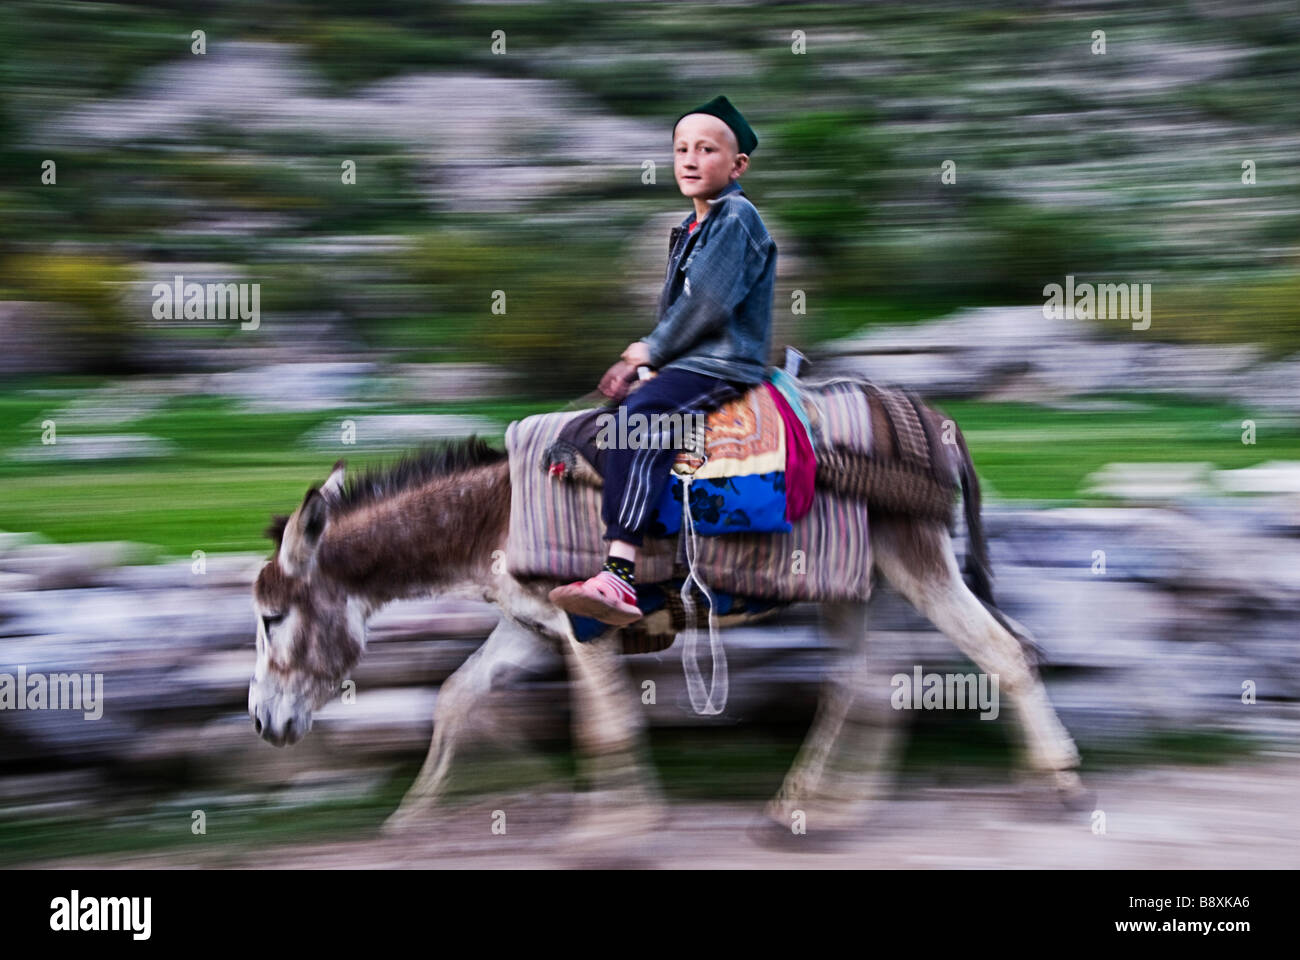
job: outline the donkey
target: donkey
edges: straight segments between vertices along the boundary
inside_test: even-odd
[[[366,648],[366,619],[393,600],[435,595],[481,598],[497,605],[505,616],[486,641],[441,687],[435,710],[433,737],[425,763],[385,830],[408,827],[445,791],[451,763],[477,703],[502,677],[558,653],[565,658],[573,685],[573,733],[580,764],[598,801],[584,826],[597,833],[647,828],[660,821],[664,807],[654,777],[646,772],[644,720],[620,655],[618,629],[590,642],[578,642],[566,615],[547,600],[555,581],[515,579],[504,566],[511,497],[507,455],[472,438],[408,456],[388,470],[373,470],[344,487],[345,461],[337,461],[325,483],[310,488],[293,514],[275,516],[265,533],[277,546],[254,582],[257,660],[249,691],[249,711],[257,734],[276,747],[295,743],[310,731],[313,713],[333,697]],[[872,576],[882,576],[986,673],[997,674],[1023,731],[1029,766],[1052,783],[1068,806],[1077,807],[1084,796],[1077,749],[1049,702],[1026,642],[992,603],[977,480],[963,440],[958,449],[968,537],[967,566],[975,591],[962,579],[947,524],[895,514],[871,515]],[[842,823],[847,800],[827,775],[846,719],[865,686],[866,595],[857,601],[822,605],[824,619],[852,664],[824,694],[805,742],[780,789],[764,809],[769,822],[788,830],[794,811],[824,811],[821,823]]]

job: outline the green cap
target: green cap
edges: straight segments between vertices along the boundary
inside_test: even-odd
[[[705,104],[688,111],[680,115],[674,125],[674,130],[682,118],[693,113],[701,113],[717,116],[734,132],[740,153],[751,154],[756,147],[758,140],[754,132],[740,112],[723,96],[719,95]]]

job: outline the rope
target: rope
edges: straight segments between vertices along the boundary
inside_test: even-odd
[[[726,656],[717,627],[714,597],[696,571],[696,535],[690,505],[690,485],[692,476],[683,476],[683,532],[685,539],[688,574],[681,589],[680,596],[683,605],[685,633],[682,656],[687,688],[693,709],[697,715],[720,715],[725,708],[728,694],[728,674]],[[694,600],[691,594],[692,581],[698,584],[709,605],[708,620],[712,673],[709,690],[706,692],[697,660],[698,633]],[[715,693],[719,702],[714,704]]]

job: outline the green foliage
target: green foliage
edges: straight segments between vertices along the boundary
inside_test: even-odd
[[[1092,57],[1074,22],[1027,6],[812,6],[800,11],[808,55],[792,56],[789,13],[779,6],[654,7],[561,0],[550,4],[383,0],[362,10],[352,3],[227,0],[203,23],[212,50],[233,39],[292,43],[339,97],[377,79],[448,69],[549,79],[585,93],[606,112],[667,125],[677,107],[726,91],[755,122],[762,143],[745,184],[790,255],[797,255],[822,292],[806,332],[811,339],[845,333],[860,302],[863,322],[942,304],[1040,301],[1042,285],[1072,275],[1221,270],[1214,284],[1185,281],[1156,297],[1172,311],[1146,335],[1212,342],[1256,338],[1278,352],[1297,349],[1290,286],[1246,279],[1247,271],[1281,267],[1300,242],[1300,222],[1284,169],[1274,159],[1300,101],[1282,94],[1300,71],[1300,19],[1247,13],[1223,19],[1169,0],[1134,15],[1115,7],[1102,20],[1113,45],[1107,57]],[[677,198],[635,187],[615,191],[599,176],[570,193],[528,198],[519,214],[476,220],[465,250],[420,238],[453,218],[434,204],[445,189],[436,166],[410,147],[312,131],[225,123],[219,113],[190,131],[186,142],[76,143],[58,153],[58,186],[39,184],[42,122],[96,98],[117,95],[151,66],[193,61],[183,6],[16,2],[0,20],[0,163],[9,175],[0,194],[0,255],[94,244],[108,260],[202,261],[251,266],[275,310],[336,314],[370,345],[397,348],[404,359],[467,358],[505,361],[552,396],[574,396],[648,323],[628,313],[609,248]],[[1153,117],[1217,138],[1217,116],[1247,127],[1244,140],[1261,149],[1259,183],[1244,189],[1223,147],[1171,160],[1163,135],[1147,133]],[[322,254],[320,239],[394,234],[426,245],[411,273],[378,257]],[[1179,52],[1209,42],[1243,52],[1212,73],[1182,69]],[[535,229],[530,216],[576,210],[604,228]],[[543,149],[522,134],[502,152],[523,157]],[[357,184],[338,183],[342,158],[358,160]],[[492,289],[507,291],[508,313],[487,314]],[[938,183],[943,159],[960,163],[957,184]],[[490,54],[491,33],[505,30],[509,55]],[[1230,201],[1237,216],[1210,221],[1212,204]],[[1177,83],[1130,83],[1145,71],[1171,76]],[[1260,262],[1243,265],[1242,244],[1258,250]],[[541,140],[563,140],[561,123],[541,132]],[[1027,61],[1052,65],[1026,75]]]
[[[815,112],[778,126],[771,147],[789,161],[797,159],[799,169],[791,172],[787,180],[770,179],[779,186],[765,208],[770,209],[776,220],[792,231],[802,249],[818,260],[832,260],[869,225],[877,204],[887,195],[890,185],[887,175],[892,160],[886,140],[874,129],[876,119],[868,110]]]
[[[481,37],[481,55],[476,55],[466,38],[448,24],[435,31],[359,18],[337,18],[305,25],[296,38],[305,45],[312,64],[334,83],[345,86],[369,82],[413,70],[428,70],[472,63],[488,55],[488,37]]]
[[[86,371],[124,370],[129,368],[132,326],[120,302],[121,284],[134,278],[127,267],[111,259],[92,255],[91,254],[19,254],[8,259],[0,272],[0,283],[12,299],[57,303],[70,308],[56,312],[58,326],[47,333],[52,347],[78,358],[78,369]]]
[[[1278,357],[1300,352],[1300,275],[1289,274],[1275,277],[1235,283],[1197,283],[1175,278],[1167,282],[1152,284],[1152,324],[1147,331],[1132,331],[1130,320],[1111,318],[1095,321],[1105,329],[1146,340],[1207,344],[1255,343],[1263,346],[1270,355]]]
[[[525,376],[533,395],[571,398],[593,389],[602,371],[614,362],[627,344],[648,332],[654,320],[639,321],[628,315],[626,294],[618,270],[618,256],[606,242],[565,232],[560,236],[538,229],[508,232],[499,229],[475,231],[451,230],[427,236],[418,244],[406,270],[429,306],[430,317],[424,343],[440,343],[464,359],[496,362]],[[500,299],[496,292],[504,294],[504,313],[493,312]]]

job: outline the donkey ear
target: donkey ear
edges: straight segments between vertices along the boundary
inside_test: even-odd
[[[328,518],[328,503],[320,491],[313,490],[308,496],[301,509],[301,527],[303,544],[308,548],[314,550],[321,536]]]
[[[278,545],[283,538],[284,532],[290,517],[284,514],[274,514],[270,523],[263,532],[263,536],[273,541]]]
[[[307,493],[303,502],[295,512],[286,526],[278,554],[280,566],[288,576],[299,576],[308,574],[313,564],[315,554],[328,520],[329,504],[318,489],[312,488]]]
[[[342,494],[346,463],[345,459],[340,459],[335,464],[329,477],[320,489],[320,493],[329,500],[339,500]]]

